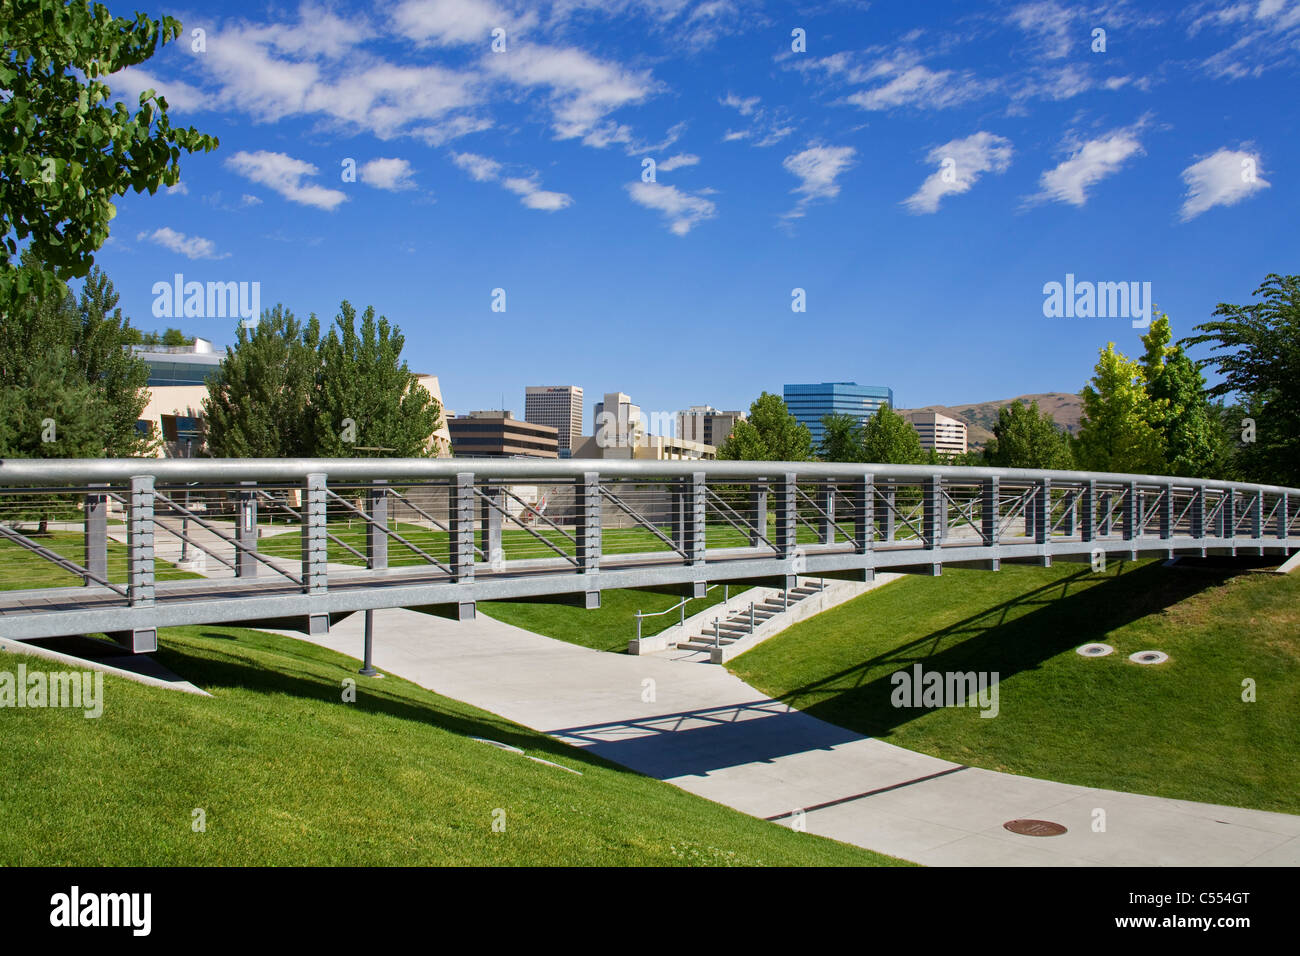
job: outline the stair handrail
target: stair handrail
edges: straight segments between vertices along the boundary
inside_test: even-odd
[[[681,616],[677,626],[684,627],[684,606],[695,597],[683,597],[681,601],[659,612],[643,613],[639,608],[635,615],[636,621],[636,640],[642,640],[642,620],[647,617],[660,616],[674,610],[680,609]],[[715,584],[706,587],[705,593],[714,589],[720,585]]]

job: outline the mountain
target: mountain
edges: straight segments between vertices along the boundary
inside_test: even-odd
[[[1014,402],[1038,402],[1040,410],[1052,416],[1057,425],[1072,435],[1077,435],[1082,414],[1082,399],[1078,394],[1053,392],[1023,395],[1013,398],[953,406],[933,405],[912,409],[897,409],[902,415],[914,411],[933,411],[965,422],[968,426],[968,441],[971,446],[984,447],[993,437],[992,427],[997,423],[999,409]]]

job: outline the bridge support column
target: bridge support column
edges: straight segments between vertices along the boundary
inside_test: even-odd
[[[236,495],[237,509],[235,575],[240,578],[257,576],[258,562],[253,556],[257,549],[257,500],[255,491],[251,489],[238,491]],[[242,486],[256,486],[256,482],[240,482]]]
[[[599,570],[602,548],[602,498],[600,488],[600,477],[598,472],[584,472],[576,489],[577,504],[576,541],[576,553],[579,573],[595,577]],[[600,608],[600,591],[598,587],[591,587],[585,593],[584,606],[588,609]]]
[[[753,518],[753,529],[750,535],[750,546],[757,547],[764,545],[763,538],[768,537],[768,486],[763,483],[757,483],[752,487],[751,495]]]
[[[1036,496],[1034,539],[1036,543],[1042,547],[1041,556],[1041,563],[1043,567],[1051,567],[1052,557],[1047,548],[1052,536],[1052,509],[1051,502],[1052,486],[1050,477],[1039,480]]]
[[[941,476],[933,475],[925,479],[922,492],[924,545],[930,553],[931,573],[937,575],[943,565],[938,556],[944,532],[945,513],[942,480]]]
[[[84,568],[101,579],[107,580],[107,534],[108,498],[106,493],[92,492],[85,495],[84,506]],[[86,576],[83,580],[86,586],[98,586],[92,578]],[[108,487],[97,485],[91,487]]]
[[[1095,532],[1095,519],[1096,481],[1090,479],[1081,486],[1078,493],[1079,499],[1079,519],[1081,540],[1086,543],[1094,541]]]

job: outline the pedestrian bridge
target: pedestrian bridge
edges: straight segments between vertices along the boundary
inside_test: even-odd
[[[138,653],[156,649],[158,627],[200,624],[271,624],[316,633],[355,611],[401,606],[466,619],[480,600],[546,600],[598,607],[602,589],[637,588],[700,596],[710,581],[790,587],[798,575],[869,580],[877,569],[936,575],[947,564],[997,569],[1002,562],[1102,561],[1150,555],[1287,555],[1300,546],[1300,489],[1163,476],[959,467],[775,462],[471,459],[158,459],[22,460],[0,460],[0,636],[19,640],[105,632]]]

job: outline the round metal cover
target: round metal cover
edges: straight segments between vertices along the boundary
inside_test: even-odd
[[[1129,656],[1130,660],[1136,663],[1145,665],[1158,664],[1162,663],[1168,660],[1169,656],[1163,652],[1155,650],[1146,650],[1137,652]]]
[[[1067,832],[1067,828],[1061,824],[1049,821],[1030,819],[1016,819],[1003,824],[1004,828],[1014,833],[1031,836],[1040,837],[1057,836]]]
[[[1076,653],[1085,657],[1099,657],[1108,655],[1114,652],[1114,647],[1103,643],[1088,643],[1076,649]]]

